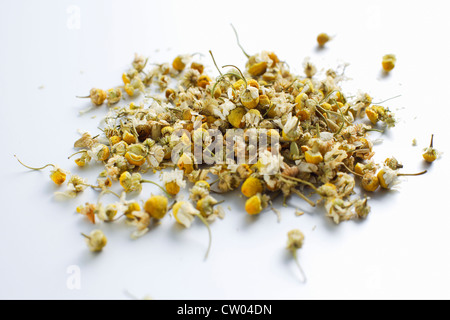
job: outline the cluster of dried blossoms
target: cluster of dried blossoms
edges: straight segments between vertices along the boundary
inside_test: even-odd
[[[95,186],[75,174],[69,178],[67,191],[58,193],[72,198],[89,187],[99,190],[103,194],[110,193],[117,196],[117,202],[105,205],[100,201],[79,206],[77,212],[86,216],[94,225],[97,221],[112,222],[123,218],[136,227],[133,238],[147,233],[150,223],[163,219],[170,210],[178,223],[188,228],[197,217],[207,226],[218,217],[223,218],[224,212],[214,194],[226,193],[239,188],[247,200],[244,208],[249,215],[256,215],[271,205],[275,197],[299,196],[312,206],[323,204],[327,216],[336,223],[357,218],[365,218],[370,212],[368,198],[355,195],[355,187],[358,182],[365,191],[374,192],[380,187],[390,189],[398,183],[400,165],[395,158],[387,159],[384,164],[376,164],[372,159],[374,154],[373,145],[368,135],[380,121],[386,127],[394,127],[395,121],[394,114],[387,108],[372,103],[372,98],[367,94],[360,94],[351,100],[347,99],[339,85],[344,77],[333,70],[328,70],[322,79],[316,78],[317,68],[307,60],[304,64],[304,76],[291,73],[287,65],[273,52],[264,51],[248,57],[244,72],[233,66],[223,74],[213,60],[220,74],[217,78],[206,74],[204,64],[194,60],[194,55],[177,56],[172,63],[159,64],[146,71],[148,59],[140,56],[135,57],[131,69],[122,75],[123,86],[108,90],[92,89],[89,97],[94,105],[101,106],[106,100],[109,107],[101,134],[94,136],[87,132],[73,145],[79,149],[75,163],[81,168],[92,162],[104,163],[105,168]],[[225,153],[220,161],[209,165],[195,163],[193,155],[194,142],[201,140],[202,154],[212,154],[213,139],[209,130],[216,130],[227,136],[232,128],[244,130],[244,134],[264,132],[278,141],[258,150],[258,159],[253,163],[232,162]],[[143,183],[153,183],[161,188],[165,195],[153,195],[143,203],[126,199],[126,193],[141,192]],[[106,244],[106,237],[97,231],[90,236],[85,236],[92,251],[100,251]],[[303,244],[303,235],[296,230],[289,237],[288,248],[294,252]],[[50,178],[57,184],[62,185],[69,173],[55,166]],[[243,151],[248,159],[252,145],[237,142],[230,151],[235,154]],[[161,171],[162,185],[144,178],[146,173]],[[192,185],[189,200],[176,199],[179,192],[187,187],[187,181]],[[116,105],[127,96],[132,97],[140,93],[144,96],[142,101]],[[119,182],[124,191],[121,196],[110,190],[115,182]],[[437,157],[432,145],[423,157],[428,161]],[[329,39],[321,36],[319,44],[324,45]],[[157,96],[151,94],[156,88],[161,94]],[[181,129],[190,134],[174,134]],[[311,191],[316,194],[315,198],[307,194]]]

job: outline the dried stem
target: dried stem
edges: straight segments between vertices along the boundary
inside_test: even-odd
[[[18,161],[20,164],[29,169],[34,170],[41,170],[46,168],[50,166],[52,166],[54,169],[55,167],[56,166],[52,164],[48,164],[42,167],[38,168],[31,167],[26,165],[15,155],[14,156]]]
[[[299,262],[296,249],[292,249],[292,254],[294,258],[296,264],[301,274],[303,279],[302,280],[303,283],[306,283],[307,279],[305,274]]]
[[[171,196],[163,187],[156,183],[150,180],[141,180],[141,183],[149,183],[154,185],[158,187],[170,198],[172,198],[172,194]]]
[[[234,24],[230,24],[235,34],[237,42],[238,45],[244,54],[247,58],[250,58],[250,55],[245,52],[247,51],[245,51],[240,43],[238,34],[234,26],[232,25]]]
[[[371,104],[381,104],[388,101],[395,99],[399,97],[401,97],[401,95],[397,95],[397,96],[390,98],[387,99],[383,101],[379,102],[374,102]]]
[[[82,236],[85,237],[85,238],[90,240],[91,238],[92,237],[85,235],[87,234],[81,233]]]
[[[296,181],[309,186],[310,187],[315,191],[318,192],[319,190],[311,183],[307,181],[297,178],[282,174],[281,175],[282,177],[288,179],[292,179],[290,180]]]
[[[221,67],[223,68],[228,67],[232,67],[238,70],[243,81],[245,82],[247,88],[248,84],[247,81],[241,70],[236,66],[234,65],[225,65]]]
[[[424,171],[417,173],[412,174],[398,173],[397,176],[419,176],[427,173],[427,170],[424,170]]]
[[[69,156],[68,159],[70,159],[74,156],[78,154],[85,153],[87,153],[87,150],[83,150],[79,151]]]
[[[313,207],[317,206],[316,205],[313,201],[308,198],[298,190],[297,190],[293,188],[292,191],[293,192],[307,202]]]
[[[212,242],[212,235],[210,227],[208,223],[204,217],[200,214],[197,215],[197,216],[203,223],[207,227],[209,235],[209,242],[207,251],[205,256],[205,260],[207,259],[209,254]]]
[[[346,165],[342,162],[341,161],[341,165],[342,165],[351,173],[360,177],[365,177],[362,175],[357,173],[352,170]]]
[[[214,64],[220,75],[222,76],[222,73],[219,68],[216,62],[212,52],[210,49],[209,52],[212,58]]]

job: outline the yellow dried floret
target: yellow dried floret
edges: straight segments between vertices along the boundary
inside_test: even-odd
[[[156,195],[149,198],[146,202],[144,206],[144,210],[151,216],[156,219],[161,219],[166,215],[168,207],[168,201],[167,197],[163,196]]]

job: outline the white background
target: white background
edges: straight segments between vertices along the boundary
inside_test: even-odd
[[[0,298],[125,299],[125,289],[140,298],[149,295],[156,299],[283,299],[450,298],[450,271],[448,185],[450,180],[448,154],[449,84],[448,3],[444,1],[372,1],[368,4],[358,1],[282,1],[76,1],[3,1],[0,16],[0,95],[2,147],[0,162]],[[171,61],[177,54],[213,51],[219,64],[245,64],[245,58],[237,47],[229,22],[240,31],[241,41],[249,53],[272,49],[299,73],[304,57],[309,56],[320,67],[335,67],[342,61],[351,62],[346,74],[353,79],[346,86],[369,92],[378,101],[401,94],[403,96],[385,104],[399,116],[398,126],[382,136],[373,133],[373,138],[383,138],[384,142],[376,147],[378,161],[394,155],[405,164],[405,171],[413,172],[428,169],[428,175],[403,180],[400,192],[378,192],[372,196],[372,212],[366,221],[344,223],[337,226],[325,218],[321,210],[313,211],[299,199],[289,200],[290,207],[282,209],[282,219],[279,224],[274,213],[268,210],[255,219],[250,219],[243,210],[244,200],[235,193],[225,220],[214,223],[212,252],[208,261],[202,261],[208,239],[204,225],[196,224],[189,230],[177,229],[172,218],[166,217],[161,225],[136,242],[129,238],[132,229],[122,224],[100,226],[109,238],[108,247],[99,255],[89,253],[79,232],[89,233],[95,227],[74,212],[77,205],[96,199],[96,193],[90,190],[75,200],[61,202],[54,199],[53,192],[57,190],[48,179],[48,172],[32,172],[20,166],[12,155],[17,154],[26,162],[36,166],[51,162],[88,177],[92,183],[100,167],[79,171],[68,158],[79,128],[95,131],[105,107],[81,117],[77,113],[88,107],[89,102],[77,100],[74,96],[87,94],[91,87],[109,88],[121,84],[120,74],[127,69],[135,52],[149,56],[152,62]],[[285,246],[286,232],[299,227],[306,235],[305,247],[298,254],[309,281],[303,285]],[[435,145],[445,155],[431,166],[424,165],[421,155],[422,148],[427,146],[431,133],[435,133]],[[387,53],[396,53],[398,65],[389,77],[381,77],[380,58]],[[81,290],[71,290],[66,286],[69,266],[79,266],[81,273]],[[324,51],[316,50],[315,38],[320,31],[336,35]],[[141,199],[158,190],[146,185]],[[308,212],[302,217],[294,216],[296,206]],[[419,146],[411,146],[412,138],[417,138]]]

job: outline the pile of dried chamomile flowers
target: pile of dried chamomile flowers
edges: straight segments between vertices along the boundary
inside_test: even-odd
[[[358,184],[366,195],[379,189],[391,189],[398,184],[402,166],[394,157],[380,164],[373,162],[374,146],[369,132],[386,130],[396,125],[395,114],[380,103],[374,104],[371,96],[361,92],[351,98],[343,92],[340,86],[345,77],[334,70],[327,70],[323,77],[318,77],[316,67],[306,59],[304,66],[304,75],[292,73],[287,64],[272,51],[264,51],[250,56],[243,50],[248,59],[243,69],[229,64],[220,69],[210,51],[211,60],[217,70],[217,75],[207,74],[206,67],[197,54],[178,55],[169,63],[153,64],[148,58],[136,55],[129,70],[121,75],[123,85],[107,90],[93,88],[87,96],[97,108],[106,103],[108,107],[100,131],[93,134],[84,131],[74,145],[77,150],[72,156],[77,167],[84,167],[96,162],[104,167],[95,184],[89,184],[87,180],[51,164],[41,168],[26,167],[37,171],[52,166],[51,179],[57,185],[67,184],[66,190],[57,193],[58,196],[74,198],[89,187],[99,193],[97,202],[81,204],[75,210],[94,224],[125,221],[134,228],[132,238],[138,238],[148,232],[150,224],[156,224],[172,214],[175,223],[188,229],[196,218],[207,226],[211,245],[210,224],[225,214],[218,197],[226,198],[226,193],[240,189],[246,201],[242,209],[250,215],[258,215],[272,206],[275,198],[280,197],[285,201],[290,197],[299,197],[312,207],[323,206],[326,216],[337,224],[347,220],[365,218],[371,210],[368,197],[357,195],[355,188]],[[85,237],[91,251],[101,251],[107,243],[105,235],[97,230]],[[138,200],[130,200],[129,193],[140,194],[144,182],[159,186],[161,194]],[[294,253],[303,245],[304,235],[295,229],[289,235],[288,249]],[[432,143],[423,155],[426,161],[433,162],[438,154]],[[383,68],[388,71],[395,66],[395,57],[388,55],[383,60]],[[115,202],[105,204],[102,200],[106,193],[117,198]],[[322,33],[317,40],[321,47],[331,38]],[[180,195],[181,190],[189,190],[189,199],[183,199]],[[160,172],[160,182],[153,177]],[[120,185],[121,191],[112,191]]]

